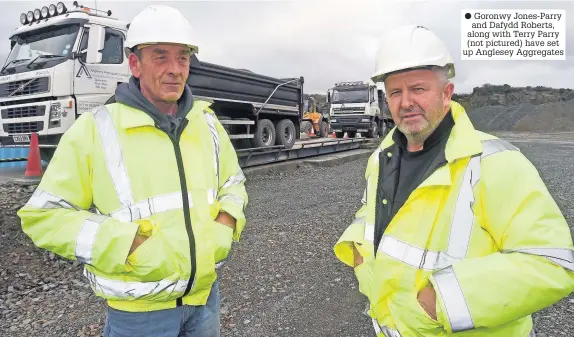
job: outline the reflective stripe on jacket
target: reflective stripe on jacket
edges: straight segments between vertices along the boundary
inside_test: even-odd
[[[390,133],[369,159],[365,175],[366,185],[361,207],[334,247],[335,255],[344,263],[353,268],[353,245],[363,257],[364,263],[354,268],[361,292],[370,300],[370,312],[379,336],[426,337],[445,336],[452,332],[471,337],[525,337],[532,333],[532,313],[551,305],[574,291],[574,254],[571,233],[566,220],[533,165],[516,147],[505,141],[474,129],[462,106],[452,101],[451,109],[455,123],[445,150],[447,164],[439,168],[416,188],[389,224],[376,250],[373,243],[376,220],[376,203],[391,206],[386,199],[377,197],[379,170],[393,160],[395,146]],[[430,282],[437,293],[437,320],[432,319],[417,302],[417,293]]]
[[[40,184],[29,201],[18,213],[22,221],[22,228],[38,247],[46,249],[66,258],[85,263],[84,273],[96,295],[106,299],[111,306],[120,310],[141,311],[171,308],[179,304],[204,305],[216,276],[214,254],[214,236],[221,224],[214,221],[219,211],[226,211],[238,221],[232,238],[238,241],[246,222],[244,212],[248,200],[244,185],[245,179],[228,136],[207,102],[197,100],[184,120],[188,122],[178,142],[154,126],[153,120],[143,112],[119,103],[114,103],[83,114],[63,136]],[[129,250],[136,234],[147,232],[148,239],[128,257]]]

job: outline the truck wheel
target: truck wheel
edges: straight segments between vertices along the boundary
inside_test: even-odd
[[[329,127],[328,123],[326,121],[322,121],[320,125],[321,125],[320,128],[319,136],[323,138],[326,137],[328,137]]]
[[[380,137],[385,137],[389,130],[387,122],[384,121],[381,123],[381,127],[379,129],[379,133]]]
[[[256,129],[254,134],[254,138],[252,140],[254,147],[269,147],[275,145],[276,134],[274,124],[268,119],[263,119],[258,121]]]
[[[312,127],[313,129],[313,124],[309,121],[302,121],[300,125],[300,132],[302,133],[306,133],[308,136],[311,132]]]
[[[378,138],[379,134],[379,124],[375,121],[371,121],[371,125],[367,135],[368,138]]]
[[[355,131],[349,131],[347,132],[348,138],[354,138],[356,137],[356,133],[358,132]]]
[[[337,138],[343,138],[344,136],[344,132],[337,132],[335,133],[336,137]]]
[[[286,149],[290,149],[294,145],[296,138],[296,129],[294,124],[291,120],[287,119],[283,119],[276,125],[275,130],[276,135],[277,139],[277,145],[283,145]]]

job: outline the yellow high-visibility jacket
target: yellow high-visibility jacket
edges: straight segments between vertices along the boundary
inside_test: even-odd
[[[85,263],[84,273],[96,295],[106,299],[111,307],[127,311],[147,311],[171,308],[182,304],[205,305],[216,276],[216,264],[222,262],[215,259],[217,236],[232,230],[214,220],[221,210],[236,218],[236,228],[228,240],[238,241],[246,223],[244,212],[248,199],[244,185],[245,177],[238,163],[237,156],[227,134],[206,101],[195,100],[191,110],[182,121],[187,124],[178,141],[154,126],[154,120],[144,112],[119,103],[110,104],[81,115],[63,136],[40,184],[26,205],[18,211],[24,231],[38,247],[51,251],[65,258]],[[148,236],[147,240],[128,257],[129,250],[136,234]]]
[[[464,109],[457,102],[451,102],[451,111],[455,122],[445,149],[446,164],[439,168],[416,188],[388,225],[378,246],[374,247],[377,203],[382,213],[392,204],[383,196],[377,196],[380,180],[388,179],[390,168],[397,163],[397,148],[392,139],[393,129],[369,159],[365,175],[366,187],[361,207],[334,247],[335,255],[345,264],[352,267],[358,280],[360,292],[368,298],[370,305],[369,312],[378,336],[427,337],[452,336],[479,337],[527,337],[533,330],[531,314],[558,301],[574,291],[574,254],[572,236],[566,221],[535,168],[519,150],[508,142],[474,129]],[[432,319],[417,301],[417,293],[430,282],[437,294],[437,320]],[[353,247],[357,248],[364,262],[354,267]]]

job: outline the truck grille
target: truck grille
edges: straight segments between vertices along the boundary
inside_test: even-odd
[[[353,124],[358,123],[361,121],[362,117],[360,116],[358,117],[336,117],[337,122],[343,124]]]
[[[39,78],[29,79],[16,81],[0,84],[0,98],[11,97],[16,97],[37,94],[47,92],[49,91],[49,77],[43,77]]]
[[[18,118],[33,117],[44,116],[46,108],[45,104],[40,106],[28,106],[11,108],[3,109],[1,111],[1,118],[4,119]]]
[[[14,123],[4,124],[4,132],[11,134],[26,133],[30,133],[42,131],[44,122],[43,121],[39,121],[37,122],[30,122]]]
[[[351,107],[341,108],[333,109],[333,113],[336,114],[364,114],[365,112],[364,108]]]

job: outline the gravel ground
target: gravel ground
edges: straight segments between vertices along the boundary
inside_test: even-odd
[[[250,197],[250,204],[247,215],[250,221],[239,244],[235,244],[230,260],[220,271],[222,298],[222,337],[238,336],[266,337],[275,336],[374,336],[370,320],[362,314],[367,302],[360,293],[352,270],[339,263],[333,255],[332,246],[352,219],[362,194],[365,160],[329,168],[303,168],[294,173],[251,177],[247,186]],[[0,186],[0,225],[3,230],[0,236],[0,314],[0,336],[99,336],[103,325],[103,302],[92,295],[81,275],[80,266],[35,248],[21,230],[15,213],[29,197],[34,188],[5,183]],[[574,209],[566,207],[572,203],[571,186],[563,183],[574,171],[574,143],[555,144],[544,142],[516,143],[536,165],[571,225],[574,217]],[[536,314],[535,319],[542,337],[574,336],[574,294],[559,303]]]

